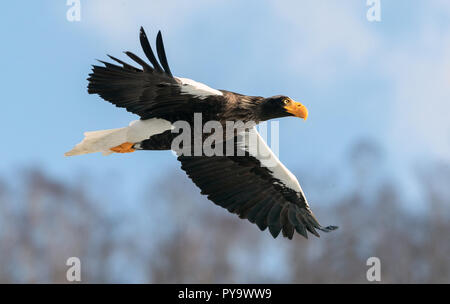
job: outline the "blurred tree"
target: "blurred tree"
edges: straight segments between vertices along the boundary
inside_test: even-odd
[[[274,240],[267,232],[260,232],[257,227],[230,214],[200,195],[198,189],[180,172],[170,172],[157,183],[143,188],[142,199],[133,210],[114,200],[114,187],[99,199],[94,196],[95,181],[85,182],[83,186],[67,184],[55,180],[36,169],[28,169],[12,184],[0,179],[0,283],[35,283],[66,282],[67,258],[73,256],[80,257],[82,265],[82,282],[97,283],[125,282],[184,283],[291,283],[366,283],[366,260],[372,256],[380,257],[382,268],[382,283],[450,283],[450,242],[448,236],[450,229],[450,166],[446,164],[435,164],[418,171],[418,176],[428,208],[414,213],[406,207],[416,202],[406,202],[394,183],[387,176],[373,186],[373,191],[368,191],[367,187],[353,187],[345,193],[314,207],[319,217],[340,225],[339,231],[307,240],[297,237],[291,241],[280,238]],[[378,174],[373,161],[355,161],[369,180],[371,174]],[[119,212],[107,212],[105,207],[115,204]],[[353,185],[362,177],[354,173]],[[363,152],[354,152],[356,157]],[[375,163],[380,162],[380,158],[375,158]],[[315,198],[321,201],[319,193]]]

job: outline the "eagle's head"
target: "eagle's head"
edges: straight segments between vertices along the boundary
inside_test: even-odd
[[[297,102],[286,96],[282,95],[277,95],[268,98],[264,98],[260,104],[260,116],[263,120],[267,120],[275,118],[279,118],[283,117],[292,116],[298,117],[306,120],[308,116],[308,111],[306,107],[299,102]]]

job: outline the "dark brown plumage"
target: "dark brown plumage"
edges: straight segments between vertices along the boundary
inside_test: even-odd
[[[140,69],[112,56],[108,56],[119,65],[101,61],[104,66],[94,65],[89,78],[88,93],[97,94],[104,99],[137,115],[143,120],[154,118],[164,119],[172,123],[182,120],[194,125],[194,113],[202,113],[203,121],[216,120],[223,124],[227,121],[259,122],[275,118],[290,116],[306,118],[307,112],[303,105],[281,95],[265,98],[257,96],[248,96],[223,90],[216,90],[183,78],[174,77],[169,67],[163,44],[161,33],[157,35],[156,46],[159,63],[153,52],[144,30],[141,27],[140,40],[143,50],[151,65],[131,52],[124,53],[140,66]],[[233,139],[235,152],[240,152],[239,156],[193,156],[179,155],[178,159],[181,163],[181,167],[208,198],[218,205],[257,225],[262,230],[268,229],[274,238],[281,232],[285,237],[292,238],[295,231],[307,238],[307,231],[319,237],[317,230],[328,232],[337,228],[333,226],[322,227],[312,213],[296,178],[280,162],[273,168],[264,165],[263,161],[242,146],[242,138],[236,133]],[[178,135],[168,130],[133,144],[133,150],[169,150],[173,139]],[[225,141],[232,139],[224,137]]]

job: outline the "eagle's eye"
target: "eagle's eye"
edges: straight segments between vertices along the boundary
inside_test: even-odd
[[[286,105],[290,103],[290,99],[286,98],[284,100],[283,98],[283,103]]]

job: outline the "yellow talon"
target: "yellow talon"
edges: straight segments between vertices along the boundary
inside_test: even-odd
[[[133,148],[134,143],[126,142],[122,144],[112,148],[109,149],[112,151],[118,153],[130,153],[136,151]]]

